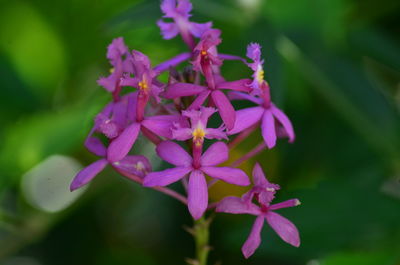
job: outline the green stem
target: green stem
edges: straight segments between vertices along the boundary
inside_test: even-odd
[[[207,265],[207,260],[210,249],[209,242],[209,228],[211,221],[211,217],[210,219],[206,219],[203,217],[199,219],[194,221],[194,225],[192,230],[191,231],[194,237],[196,248],[196,258],[194,261],[190,262],[191,264],[202,265]]]

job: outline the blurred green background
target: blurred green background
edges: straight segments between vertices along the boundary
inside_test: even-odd
[[[256,160],[261,162],[270,180],[282,186],[277,201],[296,197],[302,201],[302,206],[280,211],[296,224],[301,234],[302,245],[297,249],[285,244],[269,227],[263,230],[263,243],[253,257],[246,261],[240,251],[254,220],[252,216],[217,215],[211,229],[211,264],[332,265],[400,265],[400,16],[400,0],[225,0],[196,0],[193,20],[197,22],[213,21],[215,27],[223,30],[220,52],[244,56],[247,43],[254,40],[263,46],[266,77],[271,85],[274,102],[286,112],[293,122],[298,137],[293,145],[281,140],[276,148],[265,152],[242,167],[248,171]],[[147,53],[154,65],[186,49],[178,38],[171,41],[162,40],[155,22],[161,15],[158,1],[114,0],[60,0],[0,1],[0,138],[0,265],[61,265],[184,264],[184,257],[193,257],[193,241],[183,227],[192,225],[187,209],[173,199],[136,185],[108,170],[100,174],[86,190],[69,194],[68,186],[73,175],[83,166],[97,159],[83,148],[83,141],[91,126],[93,117],[109,99],[107,93],[96,85],[96,79],[108,72],[109,66],[105,56],[107,46],[113,38],[123,36],[129,47]],[[248,76],[251,71],[237,62],[226,62],[222,71],[231,80]],[[227,185],[216,185],[211,191],[211,197],[216,200],[227,194],[244,192]],[[158,161],[150,145],[140,141],[134,149],[150,156],[156,168]],[[231,156],[239,156],[261,139],[257,132]]]

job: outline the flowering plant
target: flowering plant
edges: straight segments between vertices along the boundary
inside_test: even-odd
[[[237,167],[263,150],[274,147],[278,138],[288,138],[290,143],[296,139],[291,122],[283,112],[271,101],[269,84],[264,80],[263,60],[261,58],[261,46],[252,42],[247,48],[247,56],[250,62],[238,56],[219,53],[217,47],[221,42],[221,31],[212,28],[212,22],[201,24],[189,21],[192,6],[189,0],[164,0],[161,5],[164,17],[173,20],[169,23],[161,20],[157,23],[165,39],[171,39],[179,34],[190,50],[153,67],[148,56],[136,50],[130,51],[122,38],[115,38],[108,47],[107,56],[112,66],[111,73],[106,77],[101,77],[97,82],[111,94],[112,99],[95,118],[94,125],[85,141],[85,145],[88,150],[101,158],[79,172],[71,183],[70,190],[76,190],[89,182],[108,165],[124,176],[143,186],[152,188],[168,195],[187,205],[189,212],[195,221],[195,227],[191,230],[196,240],[197,258],[188,262],[195,264],[206,264],[208,251],[208,227],[210,222],[204,217],[207,211],[255,215],[256,219],[249,236],[242,248],[243,255],[247,258],[253,254],[260,244],[261,240],[260,233],[265,220],[284,241],[296,247],[300,245],[299,235],[295,225],[274,211],[280,209],[299,205],[299,200],[293,199],[275,204],[270,204],[280,186],[268,182],[258,162],[253,168],[253,187],[241,197],[226,197],[219,202],[209,203],[208,189],[219,180],[236,185],[248,187],[251,183],[246,173]],[[153,171],[149,161],[145,156],[129,154],[140,134],[153,143],[159,157],[175,167],[160,171]],[[228,160],[229,152],[259,126],[263,137],[263,142],[229,166],[217,166]],[[228,81],[222,75],[220,70],[224,61],[235,60],[245,64],[254,72],[252,78]],[[245,100],[257,105],[237,111],[230,102],[234,100]],[[185,196],[165,186],[178,181],[182,182],[186,192]],[[209,128],[208,121],[213,115],[221,117],[222,123],[218,128]],[[164,71],[169,71],[169,78],[166,84],[157,79]],[[174,67],[189,61],[189,66],[180,72]],[[204,144],[206,140],[212,142],[207,149]]]

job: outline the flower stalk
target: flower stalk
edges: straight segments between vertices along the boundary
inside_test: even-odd
[[[193,265],[207,265],[208,256],[211,248],[209,245],[209,228],[213,217],[206,219],[204,216],[198,220],[194,220],[194,224],[192,230],[191,228],[189,232],[193,235],[195,243],[195,259],[193,260],[191,259],[187,260],[188,264]]]

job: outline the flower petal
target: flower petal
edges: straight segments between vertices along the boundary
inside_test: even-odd
[[[204,167],[205,166],[201,167],[202,171],[211,177],[219,179],[231,184],[242,186],[246,186],[250,184],[249,178],[248,177],[245,172],[239,169],[227,167]]]
[[[166,186],[179,180],[192,170],[192,168],[188,167],[177,167],[175,168],[167,169],[163,171],[149,173],[144,179],[143,184],[143,186],[147,187],[162,186]]]
[[[228,89],[238,91],[246,92],[250,92],[251,88],[250,85],[252,81],[249,79],[243,79],[239,80],[230,82],[223,82],[218,84],[217,87],[219,89]]]
[[[276,138],[275,123],[273,115],[272,115],[271,111],[267,110],[264,113],[262,120],[261,128],[262,134],[263,137],[265,142],[270,149],[274,147],[276,143]]]
[[[140,155],[129,156],[129,155],[117,162],[114,162],[112,165],[117,168],[121,170],[138,176],[142,178],[152,170],[149,160],[144,156]]]
[[[159,116],[147,117],[143,120],[141,124],[148,129],[157,135],[167,138],[172,138],[172,128],[173,122],[177,122],[176,116],[172,115],[168,115],[168,116],[172,116],[171,119],[166,119],[165,117]]]
[[[188,128],[174,128],[176,129],[172,129],[172,139],[174,139],[180,141],[185,141],[192,138],[192,129]]]
[[[236,197],[232,196],[230,196],[222,199],[218,204],[216,208],[216,212],[221,212],[235,214],[247,214],[258,215],[260,212],[259,208],[251,202],[249,203],[244,202],[241,198]]]
[[[235,121],[235,117],[236,117],[234,108],[225,94],[218,90],[216,90],[211,93],[211,96],[215,105],[216,105],[219,111],[220,115],[226,126],[228,130],[232,129],[234,127]]]
[[[287,116],[279,109],[274,105],[272,103],[271,108],[271,112],[282,125],[284,128],[289,138],[289,142],[293,142],[295,139],[295,135],[292,124]]]
[[[206,87],[198,85],[186,83],[176,83],[171,85],[167,88],[167,89],[165,93],[165,98],[170,99],[186,96],[189,96],[196,95],[206,90]]]
[[[207,98],[211,92],[208,90],[206,90],[197,95],[197,96],[190,106],[189,105],[188,110],[197,110],[204,102]]]
[[[301,204],[299,200],[297,199],[291,199],[286,201],[274,204],[269,207],[270,210],[275,210],[283,208],[293,207],[297,206]]]
[[[189,25],[189,30],[194,37],[200,38],[203,34],[206,31],[212,28],[212,22],[202,23],[198,23],[190,22]]]
[[[246,241],[242,247],[242,252],[246,259],[250,257],[255,251],[259,246],[261,242],[261,232],[264,222],[264,217],[262,216],[258,216],[255,221],[253,225],[252,229]]]
[[[153,68],[153,70],[161,72],[168,70],[171,67],[173,67],[177,65],[190,58],[190,53],[182,53],[178,55],[158,65]]]
[[[261,120],[262,114],[264,113],[264,109],[261,107],[250,107],[252,108],[247,108],[236,111],[236,118],[234,126],[232,130],[228,131],[228,135],[231,135],[239,133],[248,128],[252,126]]]
[[[189,211],[194,219],[199,219],[203,214],[207,208],[208,204],[208,190],[207,183],[205,177],[202,172],[198,170],[193,170],[189,178],[188,189],[188,205]]]
[[[223,128],[207,128],[205,138],[210,139],[216,139],[218,140],[225,139],[227,140],[228,138]]]
[[[224,162],[228,160],[229,154],[229,149],[227,145],[225,143],[221,142],[217,142],[213,144],[203,153],[203,154],[201,158],[201,165],[204,166],[212,166],[217,165]]]
[[[258,162],[257,162],[254,167],[252,172],[253,180],[255,186],[263,186],[267,184],[268,184],[268,182],[262,169]]]
[[[192,162],[192,157],[178,144],[171,141],[165,141],[161,143],[156,147],[156,151],[159,157],[171,164],[178,166],[190,166]]]
[[[98,156],[105,157],[107,152],[107,150],[103,143],[102,143],[100,139],[97,138],[92,136],[88,136],[86,139],[84,144],[87,149],[94,154]],[[91,132],[90,135],[92,134]]]
[[[161,33],[164,39],[167,39],[165,40],[171,39],[178,35],[179,31],[179,29],[176,23],[168,23],[158,19],[157,24],[161,31]]]
[[[120,160],[124,158],[129,152],[131,148],[136,140],[140,130],[141,125],[137,123],[133,123],[124,130],[117,138],[112,141],[108,148],[107,153],[107,159],[111,162],[115,162]]]
[[[263,103],[262,99],[246,94],[239,92],[231,92],[229,93],[228,94],[228,98],[231,100],[247,100],[259,105],[261,105]]]
[[[97,174],[103,170],[108,163],[109,162],[105,159],[100,159],[81,170],[75,177],[72,182],[70,186],[70,190],[73,191],[83,186],[92,180]]]
[[[281,238],[281,239],[290,244],[298,248],[300,244],[300,240],[298,231],[295,225],[289,221],[289,220],[278,214],[271,211],[269,211],[266,216],[266,219],[269,224]]]

